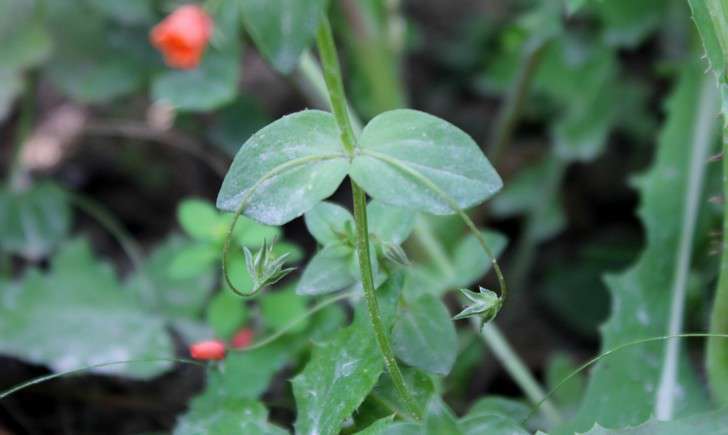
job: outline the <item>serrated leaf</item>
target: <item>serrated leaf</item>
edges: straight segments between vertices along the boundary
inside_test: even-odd
[[[622,274],[608,276],[606,281],[612,292],[612,315],[602,329],[603,351],[637,339],[667,335],[671,296],[676,272],[676,255],[664,255],[678,252],[678,245],[683,229],[682,211],[685,206],[686,191],[689,178],[697,175],[690,172],[693,150],[701,149],[696,143],[696,128],[711,130],[697,120],[696,116],[715,119],[714,114],[706,112],[714,96],[701,92],[701,74],[692,64],[685,72],[668,104],[668,118],[660,136],[658,152],[651,170],[637,182],[641,195],[640,215],[646,229],[646,247],[637,263]],[[601,360],[593,370],[584,400],[574,422],[563,428],[563,433],[589,429],[595,422],[611,428],[638,424],[646,420],[656,411],[658,384],[661,374],[666,343],[657,342],[626,348]],[[706,407],[704,393],[696,380],[689,361],[684,354],[678,354],[678,371],[673,398],[675,414],[679,416]]]
[[[502,187],[502,182],[495,170],[474,141],[466,133],[444,120],[422,112],[406,109],[386,112],[377,116],[364,128],[359,141],[360,150],[354,158],[351,166],[350,175],[370,196],[387,204],[434,214],[451,214],[455,212],[445,199],[411,174],[415,172],[428,180],[449,197],[462,209],[475,205],[487,199]]]
[[[162,318],[145,311],[135,298],[133,293],[123,290],[109,265],[97,262],[87,242],[80,238],[67,244],[54,258],[49,273],[43,274],[32,268],[18,285],[5,285],[0,300],[0,353],[50,367],[54,371],[71,370],[94,364],[131,359],[172,358],[173,346]],[[111,366],[92,370],[96,372],[110,373],[138,378],[150,378],[166,370],[172,365],[168,362],[149,363]]]
[[[217,208],[228,211],[235,211],[246,194],[267,174],[275,173],[270,178],[258,185],[256,190],[250,194],[250,200],[243,213],[262,223],[273,225],[281,225],[303,214],[335,191],[348,172],[349,163],[340,144],[338,128],[332,115],[322,111],[310,110],[286,116],[265,127],[248,140],[237,154],[220,190],[217,201]]]
[[[447,375],[455,362],[458,350],[457,338],[454,326],[449,312],[443,303],[438,299],[428,294],[425,294],[406,304],[396,318],[392,333],[392,346],[398,358],[410,365],[440,375]]]
[[[296,292],[300,295],[315,295],[328,293],[348,287],[356,283],[358,279],[352,272],[351,262],[355,260],[354,250],[350,247],[342,244],[333,244],[325,247],[316,253],[305,268],[298,285]]]
[[[284,73],[290,73],[298,63],[301,55],[312,41],[318,26],[318,23],[328,4],[328,0],[242,0],[241,4],[245,25],[256,45],[270,63],[278,70]]]
[[[34,185],[25,190],[16,190],[6,186],[0,187],[0,250],[20,255],[33,260],[41,259],[54,249],[67,235],[70,229],[71,221],[71,212],[65,192],[57,186],[49,182],[43,182]]]
[[[192,401],[188,412],[180,417],[174,430],[173,435],[197,435],[201,434],[214,435],[287,435],[287,431],[268,422],[267,410],[261,403],[253,400],[240,399],[236,400],[223,400],[208,393],[196,398]]]
[[[636,427],[615,430],[613,429],[606,429],[598,425],[582,435],[650,435],[654,434],[665,435],[711,434],[714,435],[724,435],[728,434],[728,412],[724,409],[710,412],[671,421],[664,421],[652,420]]]
[[[383,369],[383,360],[379,352],[372,332],[367,323],[368,319],[361,316],[352,325],[340,331],[329,341],[315,347],[310,360],[303,371],[292,380],[294,395],[297,407],[296,432],[309,434],[328,435],[338,434],[344,420],[355,411],[376,383]]]
[[[333,203],[324,201],[318,204],[306,213],[304,217],[307,228],[309,232],[319,244],[324,245],[345,241],[347,233],[354,229],[354,222],[353,217],[349,211],[343,207]]]

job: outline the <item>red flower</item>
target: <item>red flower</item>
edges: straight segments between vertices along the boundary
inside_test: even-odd
[[[218,340],[206,340],[208,341],[203,341],[192,344],[189,349],[192,358],[200,360],[220,360],[224,358],[226,353],[226,347],[224,343]]]
[[[213,22],[201,6],[195,5],[186,5],[178,8],[152,29],[150,36],[152,44],[163,53],[166,62],[170,67],[182,69],[192,69],[198,66],[212,34]]]
[[[232,347],[239,349],[245,348],[249,346],[253,341],[254,333],[252,329],[248,328],[243,328],[236,333],[232,340]]]

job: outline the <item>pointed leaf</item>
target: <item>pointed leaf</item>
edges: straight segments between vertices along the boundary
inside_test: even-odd
[[[455,362],[458,349],[456,332],[450,314],[445,306],[438,298],[426,294],[407,304],[397,317],[392,333],[392,343],[396,356],[409,365],[440,375],[447,375]]]
[[[320,245],[327,245],[344,241],[346,233],[354,228],[354,221],[350,212],[345,208],[330,202],[323,202],[318,204],[306,213],[304,217],[307,229]]]
[[[383,113],[373,119],[362,132],[359,143],[362,151],[352,160],[351,177],[372,197],[388,204],[435,214],[451,214],[455,212],[445,199],[410,173],[414,172],[427,179],[445,194],[452,198],[459,207],[464,209],[486,200],[502,187],[501,179],[477,145],[466,133],[442,119],[415,110],[401,109]]]
[[[260,130],[242,146],[225,178],[217,199],[217,208],[228,211],[236,211],[246,194],[250,195],[244,214],[262,223],[273,225],[281,225],[303,214],[335,191],[347,173],[349,164],[340,144],[338,129],[332,114],[311,109],[286,116]],[[254,193],[248,191],[256,186]],[[261,182],[264,177],[270,177]]]
[[[315,254],[306,267],[297,288],[296,292],[300,295],[315,295],[333,292],[351,286],[357,282],[357,278],[351,271],[351,262],[354,261],[354,252],[352,248],[341,244],[336,244],[325,247]]]

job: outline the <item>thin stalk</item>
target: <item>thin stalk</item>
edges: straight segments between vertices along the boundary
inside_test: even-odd
[[[728,201],[724,201],[724,205],[722,253],[719,279],[714,299],[710,322],[710,332],[716,334],[728,334],[728,284]],[[728,405],[728,343],[715,337],[709,337],[707,343],[706,363],[709,385],[715,398],[723,405]],[[724,118],[723,137],[723,187],[724,195],[728,195],[728,153],[728,118]]]
[[[356,230],[356,247],[362,282],[369,315],[373,330],[387,369],[397,392],[408,409],[417,420],[421,419],[421,411],[408,389],[393,352],[379,309],[373,280],[371,260],[369,250],[369,233],[366,212],[366,196],[363,190],[352,180],[351,184],[353,193],[354,215]],[[354,134],[348,112],[338,59],[331,29],[328,19],[324,14],[317,33],[317,43],[323,66],[324,76],[329,96],[331,107],[340,130],[342,143],[349,155],[353,155],[356,146]]]
[[[517,123],[523,108],[526,97],[530,89],[531,82],[539,65],[548,40],[539,40],[528,44],[514,81],[498,114],[490,143],[488,156],[496,168],[502,156],[510,142],[513,131]]]
[[[728,334],[728,278],[728,201],[724,201],[723,232],[722,254],[719,279],[710,320],[710,332],[714,334]],[[707,343],[706,362],[709,385],[717,401],[724,405],[728,405],[728,344],[710,336]],[[705,0],[712,23],[713,33],[717,38],[724,60],[728,59],[728,7],[723,0]],[[726,99],[728,95],[728,71],[716,71],[721,95],[723,123],[723,188],[724,196],[728,194],[728,116],[726,104]]]
[[[471,324],[476,332],[480,334],[487,345],[512,378],[526,395],[533,404],[540,404],[547,397],[545,392],[527,368],[525,364],[508,342],[495,323],[491,322],[480,327],[480,322],[473,318]],[[433,236],[430,227],[423,221],[418,221],[413,233],[428,255],[442,272],[448,276],[453,276],[455,269],[453,265],[442,246]],[[543,415],[554,423],[560,421],[560,415],[552,403],[546,399],[543,405]]]

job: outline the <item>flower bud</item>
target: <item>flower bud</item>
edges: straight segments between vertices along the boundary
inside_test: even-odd
[[[189,349],[191,357],[198,360],[220,360],[224,359],[226,352],[226,347],[224,343],[218,340],[206,340],[208,341],[203,341],[192,344]]]
[[[152,29],[150,36],[152,44],[163,53],[166,62],[170,67],[182,69],[192,69],[198,66],[211,37],[213,28],[213,21],[201,6],[195,5],[186,5],[178,8]]]

